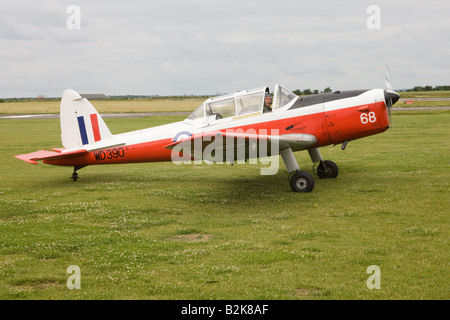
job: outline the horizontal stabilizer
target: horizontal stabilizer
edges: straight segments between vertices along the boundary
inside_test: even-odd
[[[64,158],[73,157],[80,156],[78,155],[88,152],[84,149],[73,151],[65,152],[60,149],[55,149],[55,151],[42,150],[26,154],[18,155],[14,157],[16,158],[32,164],[38,164],[37,160],[38,161],[50,160]]]

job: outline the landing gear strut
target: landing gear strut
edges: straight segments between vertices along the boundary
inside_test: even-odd
[[[338,167],[333,161],[327,160],[323,160],[319,150],[316,147],[315,149],[311,149],[307,151],[309,152],[312,162],[314,163],[313,170],[316,175],[320,178],[322,179],[327,178],[336,178],[338,175]],[[316,167],[317,164],[317,169]]]
[[[76,171],[85,167],[85,165],[83,166],[74,166],[74,172],[72,174],[71,178],[75,183],[79,178],[78,173]]]

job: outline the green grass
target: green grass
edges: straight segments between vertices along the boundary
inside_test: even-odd
[[[0,226],[0,299],[449,299],[449,219],[450,143],[449,112],[393,114],[394,128],[382,134],[350,142],[346,150],[330,146],[321,149],[323,156],[339,164],[339,178],[331,180],[316,179],[315,190],[309,194],[291,193],[284,164],[275,176],[260,176],[260,165],[175,165],[171,163],[154,163],[88,167],[79,171],[80,180],[74,183],[70,179],[72,168],[28,164],[15,159],[14,155],[60,145],[59,120],[0,120],[1,145]],[[174,121],[180,117],[153,117],[133,119],[106,119],[113,134]],[[381,272],[381,290],[369,290],[365,284],[369,276],[366,271],[370,265],[379,265]],[[70,264],[81,268],[81,290],[69,290],[66,285]],[[306,151],[295,154],[302,168],[311,173],[312,166]]]
[[[395,109],[404,108],[413,108],[418,107],[423,108],[444,107],[449,107],[450,105],[450,101],[443,100],[439,101],[421,101],[417,100],[410,104],[405,103],[407,102],[401,101],[397,102],[394,106]]]
[[[144,100],[140,99],[126,100],[92,100],[91,103],[93,104],[100,114],[109,113],[134,113],[157,112],[192,112],[207,99],[206,98],[196,97],[195,98],[175,99],[166,98],[152,99],[148,99]],[[0,103],[0,114],[59,114],[60,110],[60,101],[56,100],[45,100],[41,101],[35,100],[24,101]]]

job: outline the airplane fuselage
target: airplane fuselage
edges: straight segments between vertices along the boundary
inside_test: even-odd
[[[196,121],[186,120],[169,124],[116,135],[90,145],[90,150],[75,157],[61,158],[43,160],[44,163],[63,166],[79,166],[107,164],[172,161],[172,150],[165,147],[179,139],[204,132],[238,130],[246,132],[252,130],[258,133],[264,130],[272,133],[276,131],[278,135],[299,134],[308,134],[317,137],[317,143],[310,148],[316,148],[332,144],[338,144],[383,132],[389,128],[389,121],[387,109],[385,103],[385,94],[383,89],[374,89],[370,90],[348,91],[300,97],[296,98],[288,104],[272,112],[266,113],[220,119],[203,118]],[[107,148],[101,147],[105,145],[112,146]],[[70,149],[62,152],[70,152]]]

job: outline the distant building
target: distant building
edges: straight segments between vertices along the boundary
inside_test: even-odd
[[[80,94],[81,97],[90,100],[94,100],[109,99],[110,97],[104,94],[91,94],[87,93],[89,94]]]

